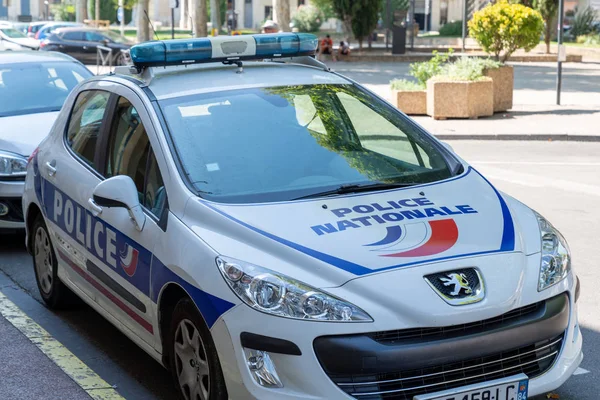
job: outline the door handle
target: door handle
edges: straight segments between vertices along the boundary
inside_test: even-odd
[[[89,198],[88,201],[88,207],[94,217],[97,217],[102,213],[103,209],[103,208],[96,203],[92,198]]]
[[[46,162],[45,166],[48,173],[48,175],[52,177],[56,175],[57,170],[55,166],[57,162],[53,161],[51,162]]]

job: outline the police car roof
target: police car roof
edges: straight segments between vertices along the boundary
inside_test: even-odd
[[[215,92],[236,89],[262,87],[297,85],[324,84],[347,84],[352,83],[338,75],[319,68],[291,63],[275,62],[245,62],[243,64],[243,73],[237,73],[238,69],[237,65],[223,65],[219,63],[199,64],[184,66],[156,67],[149,68],[143,75],[146,80],[150,73],[150,77],[148,85],[158,100],[194,94]]]

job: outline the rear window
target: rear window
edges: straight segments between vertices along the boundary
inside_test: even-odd
[[[352,85],[307,85],[237,90],[208,94],[187,96],[160,101],[182,167],[200,196],[216,201],[241,203],[291,200],[344,185],[379,183],[416,184],[446,179],[451,176],[451,171],[439,146],[423,133],[409,120],[384,102]]]
[[[44,63],[25,63],[0,65],[0,117],[55,111],[59,111],[70,92],[77,84],[92,75],[88,69],[78,63],[68,62],[48,62]]]

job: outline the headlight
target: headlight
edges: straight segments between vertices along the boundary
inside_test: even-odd
[[[315,321],[358,322],[372,321],[371,317],[361,309],[345,301],[324,293],[305,284],[278,273],[244,262],[220,256],[216,260],[218,267],[229,286],[243,302],[257,310],[267,313],[283,317]]]
[[[0,151],[0,178],[4,177],[25,176],[27,167],[27,160],[25,157],[12,153]]]
[[[570,251],[564,238],[559,231],[555,228],[544,218],[540,214],[535,213],[539,224],[541,237],[541,262],[538,287],[538,292],[554,285],[564,279],[568,274],[571,268],[571,260]]]

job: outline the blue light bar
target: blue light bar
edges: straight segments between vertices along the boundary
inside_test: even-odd
[[[134,65],[139,68],[143,67],[177,65],[225,61],[252,60],[285,57],[310,56],[315,55],[318,44],[318,40],[315,35],[302,33],[279,33],[275,34],[269,34],[234,36],[223,36],[208,38],[184,39],[148,42],[133,46],[129,51]]]

